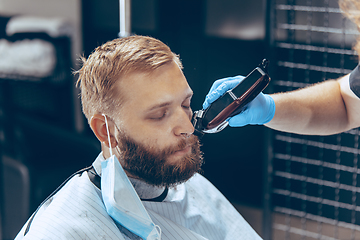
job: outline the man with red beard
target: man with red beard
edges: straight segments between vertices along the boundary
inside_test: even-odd
[[[91,168],[76,174],[55,194],[49,197],[30,218],[16,238],[19,239],[141,239],[239,239],[261,239],[221,193],[206,179],[198,173],[202,164],[202,155],[198,138],[193,134],[194,130],[191,120],[192,112],[190,105],[193,93],[182,71],[182,65],[178,57],[162,42],[153,38],[140,36],[112,40],[95,49],[88,59],[83,59],[83,67],[78,71],[83,110],[93,132],[101,143],[102,151],[93,163]]]

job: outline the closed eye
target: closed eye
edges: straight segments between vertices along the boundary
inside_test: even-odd
[[[160,111],[149,116],[149,119],[154,120],[159,120],[157,121],[164,119],[167,115],[168,111],[166,110],[162,110],[164,111]]]

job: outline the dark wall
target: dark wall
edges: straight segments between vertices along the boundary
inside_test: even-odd
[[[149,35],[159,39],[168,45],[175,53],[179,54],[184,66],[184,73],[195,94],[192,103],[193,110],[200,109],[203,101],[214,80],[225,77],[237,75],[247,75],[266,55],[266,44],[259,33],[255,39],[240,39],[224,34],[218,24],[213,27],[209,23],[222,22],[225,26],[224,13],[218,16],[214,15],[214,1],[198,0],[178,0],[174,1],[162,0],[143,1],[139,0],[132,0],[132,32],[141,35]],[[205,158],[204,175],[209,179],[231,200],[258,206],[262,205],[262,168],[264,127],[252,126],[237,129],[229,128],[218,134],[205,136],[202,141]],[[109,0],[101,1],[103,8],[99,7],[99,0],[89,0],[83,6],[83,13],[84,49],[86,57],[97,45],[117,37],[119,31],[118,16],[118,2]],[[262,20],[264,15],[261,7],[262,1],[253,1],[252,4],[258,6],[245,9],[241,8],[242,1],[226,1],[228,8],[238,7],[239,16],[243,15],[254,18],[258,16],[260,20],[254,21],[259,25],[253,25],[261,33],[264,27]],[[248,24],[243,26],[239,17],[228,20],[235,29],[248,29]],[[242,36],[233,30],[234,35]],[[236,12],[232,8],[231,13]],[[255,12],[251,15],[250,10]]]

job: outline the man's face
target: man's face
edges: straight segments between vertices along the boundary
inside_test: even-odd
[[[194,129],[191,123],[192,112],[190,106],[191,97],[193,93],[179,67],[173,62],[158,69],[150,74],[142,73],[133,73],[128,76],[119,83],[120,90],[124,100],[119,119],[120,121],[117,139],[118,143],[118,152],[120,156],[120,160],[125,170],[132,175],[140,178],[154,185],[172,185],[186,180],[191,177],[194,173],[200,169],[202,161],[198,138],[192,135]]]

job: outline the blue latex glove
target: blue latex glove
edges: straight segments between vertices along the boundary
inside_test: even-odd
[[[239,114],[228,119],[229,125],[232,127],[239,127],[247,125],[261,125],[266,123],[270,121],[274,117],[275,111],[275,103],[272,97],[266,94],[260,93],[256,98],[247,105],[245,110]],[[221,96],[227,91],[233,88],[240,82],[245,78],[242,76],[236,76],[218,80],[214,82],[208,94],[207,95],[203,104],[203,109],[206,109],[213,102]]]

